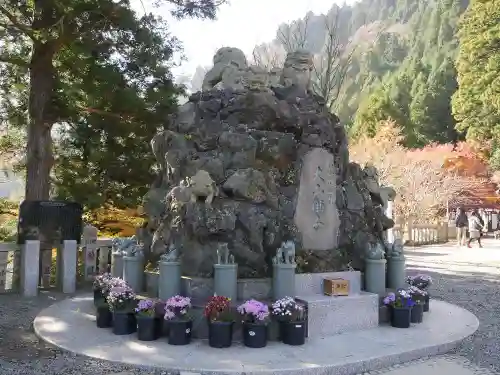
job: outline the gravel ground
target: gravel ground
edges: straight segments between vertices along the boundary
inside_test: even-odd
[[[144,374],[166,375],[167,372],[147,370],[134,370],[129,367],[73,355],[65,352],[39,341],[32,331],[32,321],[39,311],[65,297],[58,293],[44,292],[38,298],[26,299],[14,294],[0,294],[0,375],[73,375],[96,375],[129,372],[139,375]],[[500,275],[488,274],[486,278],[484,274],[471,272],[450,275],[439,272],[427,272],[433,276],[435,282],[431,289],[432,296],[461,306],[476,314],[480,321],[480,326],[476,334],[468,339],[452,354],[462,357],[466,362],[470,361],[474,365],[500,373],[500,291],[499,287]],[[443,259],[443,265],[448,262]]]

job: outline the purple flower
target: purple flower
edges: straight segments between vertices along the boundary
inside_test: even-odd
[[[149,316],[154,316],[155,314],[155,301],[148,299],[144,299],[146,300],[140,300],[137,307],[136,306],[135,311],[137,314]]]
[[[285,321],[301,321],[305,319],[305,314],[304,307],[296,302],[294,298],[290,297],[285,297],[274,302],[271,307],[272,309],[272,314],[280,320]]]
[[[167,320],[177,319],[184,320],[190,320],[189,311],[192,305],[191,304],[191,298],[177,295],[168,299],[165,304],[165,312],[164,319]]]
[[[251,299],[247,301],[241,305],[237,307],[237,311],[244,316],[246,321],[257,322],[264,322],[269,316],[269,309],[267,305],[256,300]]]
[[[400,289],[395,293],[389,293],[383,300],[384,305],[389,305],[396,308],[409,307],[413,306],[415,303],[410,292],[404,289]]]
[[[110,273],[106,273],[95,276],[93,284],[93,288],[96,290],[104,290],[107,286],[109,282],[113,277]]]
[[[394,302],[396,298],[396,297],[395,293],[390,293],[384,298],[383,303],[386,305],[388,305]]]
[[[136,300],[136,296],[132,289],[128,285],[118,284],[120,285],[111,287],[107,295],[106,300],[109,306],[112,311],[133,311],[135,302]]]

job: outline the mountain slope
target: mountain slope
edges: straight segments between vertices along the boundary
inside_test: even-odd
[[[288,25],[280,25],[276,39],[269,45],[277,45],[283,39],[282,35],[301,34],[305,36],[304,47],[317,55],[323,53],[328,34],[324,20],[333,14],[338,14],[336,31],[341,45],[356,46],[332,109],[347,124],[352,125],[350,132],[353,137],[365,134],[374,134],[379,121],[391,117],[403,127],[407,146],[415,147],[434,142],[450,142],[458,139],[450,106],[451,96],[457,90],[456,73],[454,64],[457,54],[458,41],[456,35],[457,26],[461,13],[467,8],[468,0],[364,0],[354,5],[338,7],[334,5],[327,15],[309,15]]]

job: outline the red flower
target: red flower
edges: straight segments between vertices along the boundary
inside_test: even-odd
[[[222,296],[214,296],[209,298],[204,310],[204,316],[211,321],[226,320],[231,319],[230,315],[230,311],[231,307],[229,298]]]

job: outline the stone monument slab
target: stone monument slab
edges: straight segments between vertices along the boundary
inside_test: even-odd
[[[318,148],[314,148],[305,155],[301,171],[300,184],[294,219],[294,222],[302,236],[302,247],[307,250],[329,250],[337,247],[339,226],[340,226],[339,215],[336,203],[336,175],[333,155],[325,149]]]

